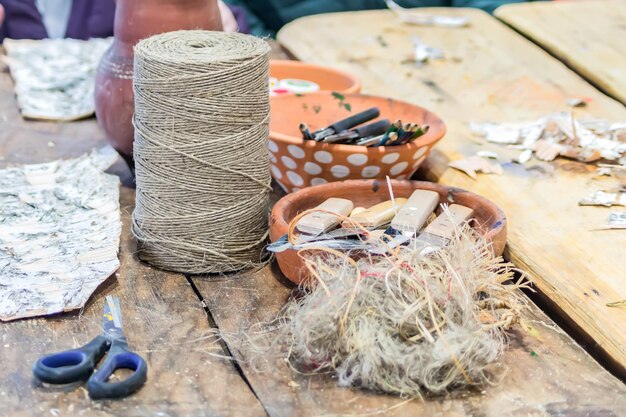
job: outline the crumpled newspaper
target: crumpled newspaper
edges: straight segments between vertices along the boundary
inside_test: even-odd
[[[118,157],[111,147],[74,159],[22,166],[0,170],[0,320],[4,321],[57,313],[81,308],[100,284],[119,268],[118,254],[121,229],[119,194],[119,177],[103,173]]]
[[[18,40],[6,39],[3,44],[8,55],[2,58],[8,66],[14,82],[18,105],[24,118],[70,121],[90,116],[95,112],[94,94],[96,69],[102,56],[112,42],[112,38],[102,39],[79,40],[71,39]]]
[[[605,120],[576,120],[571,113],[562,112],[548,115],[535,121],[516,123],[471,123],[470,127],[474,135],[482,137],[489,142],[513,146],[521,150],[531,150],[537,158],[546,161],[554,160],[558,156],[563,156],[585,162],[594,162],[600,160],[616,161],[619,165],[626,165],[626,122],[620,123],[612,123]]]

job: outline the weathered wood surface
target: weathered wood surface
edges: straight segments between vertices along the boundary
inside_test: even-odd
[[[512,336],[512,347],[502,360],[508,372],[499,386],[484,392],[465,393],[457,397],[406,403],[396,398],[337,388],[332,379],[323,376],[310,378],[293,375],[282,362],[267,374],[254,374],[244,362],[245,371],[266,412],[230,364],[217,358],[223,352],[207,337],[210,330],[202,306],[182,275],[153,270],[134,257],[135,243],[130,234],[129,218],[133,205],[133,190],[123,187],[121,204],[124,222],[121,251],[121,268],[90,301],[82,314],[67,314],[44,319],[26,320],[0,325],[0,416],[212,416],[253,416],[257,415],[296,416],[377,413],[381,415],[411,416],[423,415],[468,416],[618,416],[626,414],[626,394],[623,387],[535,308],[526,318],[531,330],[517,329]],[[96,402],[88,400],[84,388],[61,390],[44,389],[33,385],[30,366],[42,354],[81,345],[100,332],[100,318],[104,296],[109,294],[120,296],[129,345],[148,360],[149,382],[139,393],[124,400]],[[0,75],[0,167],[12,163],[34,163],[79,155],[104,144],[103,135],[97,128],[93,119],[69,124],[25,122],[19,117],[7,74]],[[215,281],[194,277],[217,323],[227,331],[238,331],[257,321],[271,319],[283,305],[291,290],[289,286],[278,281],[280,274],[267,268],[262,271]],[[113,170],[130,184],[128,170],[121,161]]]
[[[626,105],[626,2],[622,0],[596,1],[570,1],[521,3],[502,6],[495,11],[496,16],[565,62],[577,72]]]
[[[561,309],[565,318],[593,340],[620,373],[626,375],[626,309],[606,307],[607,303],[626,299],[625,268],[626,233],[619,231],[606,232],[592,231],[606,223],[610,209],[597,207],[578,207],[578,201],[597,188],[619,185],[615,179],[597,179],[593,167],[566,160],[544,163],[531,162],[532,170],[507,163],[504,175],[482,175],[476,180],[447,167],[447,162],[471,155],[480,149],[467,126],[470,121],[490,121],[499,122],[533,120],[550,112],[566,110],[566,100],[572,97],[588,97],[592,100],[586,108],[574,110],[578,116],[593,116],[615,121],[626,121],[626,109],[619,103],[605,96],[547,53],[487,14],[475,9],[420,9],[443,14],[462,14],[470,17],[470,27],[451,29],[402,25],[390,11],[374,11],[312,16],[292,22],[279,32],[278,39],[295,57],[304,61],[341,68],[361,78],[365,93],[389,96],[422,105],[440,115],[448,126],[448,133],[436,148],[427,162],[429,178],[476,192],[496,202],[507,214],[509,222],[507,257],[519,267],[530,272],[538,289]],[[424,43],[443,49],[448,59],[431,62],[421,67],[402,63],[413,52],[412,37],[418,35]]]
[[[236,338],[230,341],[231,350],[238,359],[253,389],[271,417],[364,415],[465,417],[476,416],[492,417],[511,416],[599,416],[614,417],[626,415],[626,387],[593,361],[586,352],[532,304],[524,319],[524,326],[516,326],[510,335],[510,348],[502,357],[499,371],[500,383],[495,386],[439,398],[408,402],[399,398],[337,387],[330,375],[306,376],[295,374],[284,361],[270,361],[267,371],[257,372],[262,361],[252,365],[249,361],[254,355],[245,348],[240,350]],[[279,281],[280,274],[273,267],[228,278],[214,279],[194,277],[194,283],[199,289],[219,328],[227,333],[245,330],[255,323],[272,321],[290,295],[292,289]]]
[[[183,275],[159,271],[139,262],[135,255],[136,245],[130,231],[130,217],[134,204],[134,189],[122,187],[121,202],[123,225],[120,253],[121,266],[117,274],[109,278],[94,295],[81,313],[59,315],[44,319],[21,320],[0,325],[0,416],[73,416],[78,415],[101,416],[265,416],[263,408],[230,362],[219,358],[224,352],[209,336],[210,328],[202,305]],[[31,366],[43,354],[80,346],[101,333],[103,302],[106,294],[120,297],[125,331],[131,348],[143,356],[148,364],[148,382],[137,394],[120,401],[90,401],[84,387],[59,389],[37,387],[33,384]],[[2,72],[0,81],[0,167],[12,163],[34,163],[77,156],[105,143],[94,119],[68,124],[23,121],[18,113],[8,75]],[[129,178],[128,170],[121,161],[114,169],[123,178]]]

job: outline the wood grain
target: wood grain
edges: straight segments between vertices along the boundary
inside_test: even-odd
[[[498,8],[495,12],[496,16],[566,63],[577,72],[626,105],[626,2],[622,0],[595,1],[568,1],[523,3],[506,5]]]
[[[134,200],[134,190],[122,188],[123,229],[120,258],[122,266],[92,298],[82,313],[53,316],[47,319],[25,320],[0,325],[0,348],[3,365],[0,369],[0,416],[43,416],[58,415],[123,416],[127,417],[152,415],[173,416],[239,416],[243,415],[266,416],[264,410],[230,362],[220,358],[224,352],[208,333],[210,329],[201,304],[183,275],[159,271],[139,262],[134,254],[136,243],[131,237],[129,222]],[[43,354],[80,346],[101,332],[103,300],[106,295],[120,296],[125,332],[131,348],[145,358],[148,364],[148,382],[137,394],[122,400],[91,401],[84,387],[70,387],[65,391],[54,388],[36,387],[32,380],[32,364]]]
[[[58,315],[44,319],[22,320],[0,325],[0,416],[73,416],[77,415],[104,416],[265,416],[265,411],[231,363],[220,358],[224,351],[209,335],[210,328],[202,305],[183,275],[159,271],[139,262],[135,255],[136,245],[129,228],[134,202],[134,190],[124,186],[121,191],[121,204],[123,224],[120,252],[121,268],[103,284],[80,313]],[[44,388],[33,385],[31,366],[43,354],[80,346],[101,333],[103,300],[106,294],[120,297],[125,331],[131,348],[144,357],[148,364],[148,382],[137,394],[118,401],[90,401],[84,387]],[[16,163],[36,163],[77,156],[99,146],[107,146],[94,119],[71,123],[27,122],[19,116],[8,74],[1,73],[0,81],[0,166]],[[130,173],[121,160],[112,170],[129,183]]]
[[[500,359],[501,363],[497,371],[501,382],[494,386],[421,401],[408,401],[395,397],[336,387],[336,381],[329,375],[311,376],[297,375],[282,360],[270,361],[267,371],[258,372],[249,361],[253,356],[249,350],[240,348],[236,338],[230,341],[231,350],[241,362],[242,367],[256,394],[271,417],[369,415],[403,416],[490,417],[513,416],[596,416],[617,417],[626,413],[626,388],[593,360],[566,334],[532,304],[524,319],[524,326],[516,326],[510,335],[510,348]],[[226,333],[248,329],[252,324],[272,321],[292,292],[291,287],[282,283],[280,274],[275,268],[267,267],[262,270],[228,278],[212,279],[194,277],[194,283],[199,289],[219,328]]]
[[[606,357],[616,365],[616,372],[626,375],[626,309],[606,307],[607,303],[626,299],[626,286],[624,282],[626,233],[592,231],[606,223],[610,209],[595,207],[578,207],[578,201],[595,189],[618,185],[615,179],[597,179],[594,168],[577,162],[560,160],[550,164],[531,162],[528,169],[514,164],[505,164],[505,175],[482,175],[476,180],[447,167],[447,162],[471,155],[483,147],[477,145],[468,128],[469,121],[492,121],[497,122],[533,120],[550,112],[567,110],[565,102],[570,97],[590,97],[588,107],[576,111],[576,116],[593,116],[616,121],[626,121],[626,111],[622,105],[600,93],[561,63],[487,14],[475,9],[422,9],[427,12],[469,15],[470,27],[459,29],[408,26],[399,23],[391,12],[374,11],[312,16],[295,21],[283,28],[278,35],[279,41],[298,59],[318,64],[334,66],[352,73],[361,78],[365,93],[387,96],[419,104],[440,115],[449,127],[448,133],[427,160],[430,179],[471,190],[492,200],[504,210],[509,220],[509,236],[506,254],[517,266],[531,273],[537,288],[558,306],[570,322],[595,341]],[[418,35],[424,43],[443,49],[448,59],[432,62],[420,67],[403,61],[412,54],[411,37]],[[490,150],[503,151],[498,147]]]

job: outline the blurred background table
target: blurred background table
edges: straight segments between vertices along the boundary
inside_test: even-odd
[[[565,63],[592,83],[616,99],[626,105],[626,0],[594,0],[592,1],[557,1],[510,4],[498,8],[495,12],[496,16]]]

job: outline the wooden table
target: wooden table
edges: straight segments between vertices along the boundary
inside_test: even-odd
[[[502,6],[495,11],[496,16],[563,61],[581,75],[616,99],[626,104],[626,1],[622,0],[570,1],[521,3]]]
[[[504,175],[482,175],[476,180],[446,166],[448,162],[472,155],[482,148],[504,153],[501,146],[478,146],[467,125],[472,121],[512,122],[536,119],[551,112],[567,110],[566,101],[572,97],[589,97],[591,101],[587,108],[575,110],[577,116],[594,116],[615,121],[626,121],[626,108],[602,94],[548,54],[482,11],[474,9],[419,9],[426,12],[468,16],[470,27],[456,29],[403,25],[390,11],[374,11],[312,16],[292,22],[281,30],[277,38],[296,58],[318,64],[331,65],[353,73],[362,79],[364,93],[389,96],[419,104],[439,114],[448,125],[448,133],[429,160],[429,177],[450,185],[472,190],[496,202],[508,214],[509,234],[506,256],[518,266],[531,274],[537,288],[560,312],[569,323],[579,329],[598,345],[618,373],[626,375],[626,309],[606,307],[608,303],[626,299],[626,255],[626,233],[592,231],[606,223],[610,208],[578,207],[578,201],[597,188],[618,186],[617,179],[599,179],[593,166],[561,159],[548,164],[535,161],[526,169],[516,164],[506,164]],[[405,62],[413,51],[412,40],[417,35],[424,43],[443,49],[448,59],[434,61],[422,66]]]
[[[626,389],[553,322],[531,303],[522,323],[510,333],[510,348],[501,358],[501,382],[495,386],[422,401],[408,401],[389,396],[339,388],[329,376],[308,377],[294,374],[284,362],[269,363],[269,372],[258,373],[245,361],[251,354],[232,345],[223,348],[211,335],[216,326],[227,332],[245,329],[256,322],[273,319],[292,291],[274,265],[255,271],[223,277],[192,277],[160,271],[138,261],[135,255],[136,244],[129,231],[129,222],[134,203],[134,192],[127,168],[121,162],[112,169],[125,180],[120,199],[123,210],[123,230],[120,251],[121,269],[99,289],[82,312],[0,324],[0,416],[217,416],[318,416],[322,415],[459,416],[618,416],[626,414]],[[100,332],[100,317],[104,295],[120,296],[130,346],[146,358],[149,368],[148,384],[135,395],[120,401],[89,401],[85,389],[53,389],[34,386],[31,375],[31,364],[43,353],[79,346]],[[43,162],[62,157],[77,156],[95,146],[106,146],[94,119],[68,124],[24,122],[18,114],[12,92],[12,83],[6,73],[0,73],[0,155],[2,164]],[[242,361],[239,366],[220,357],[230,352]]]

